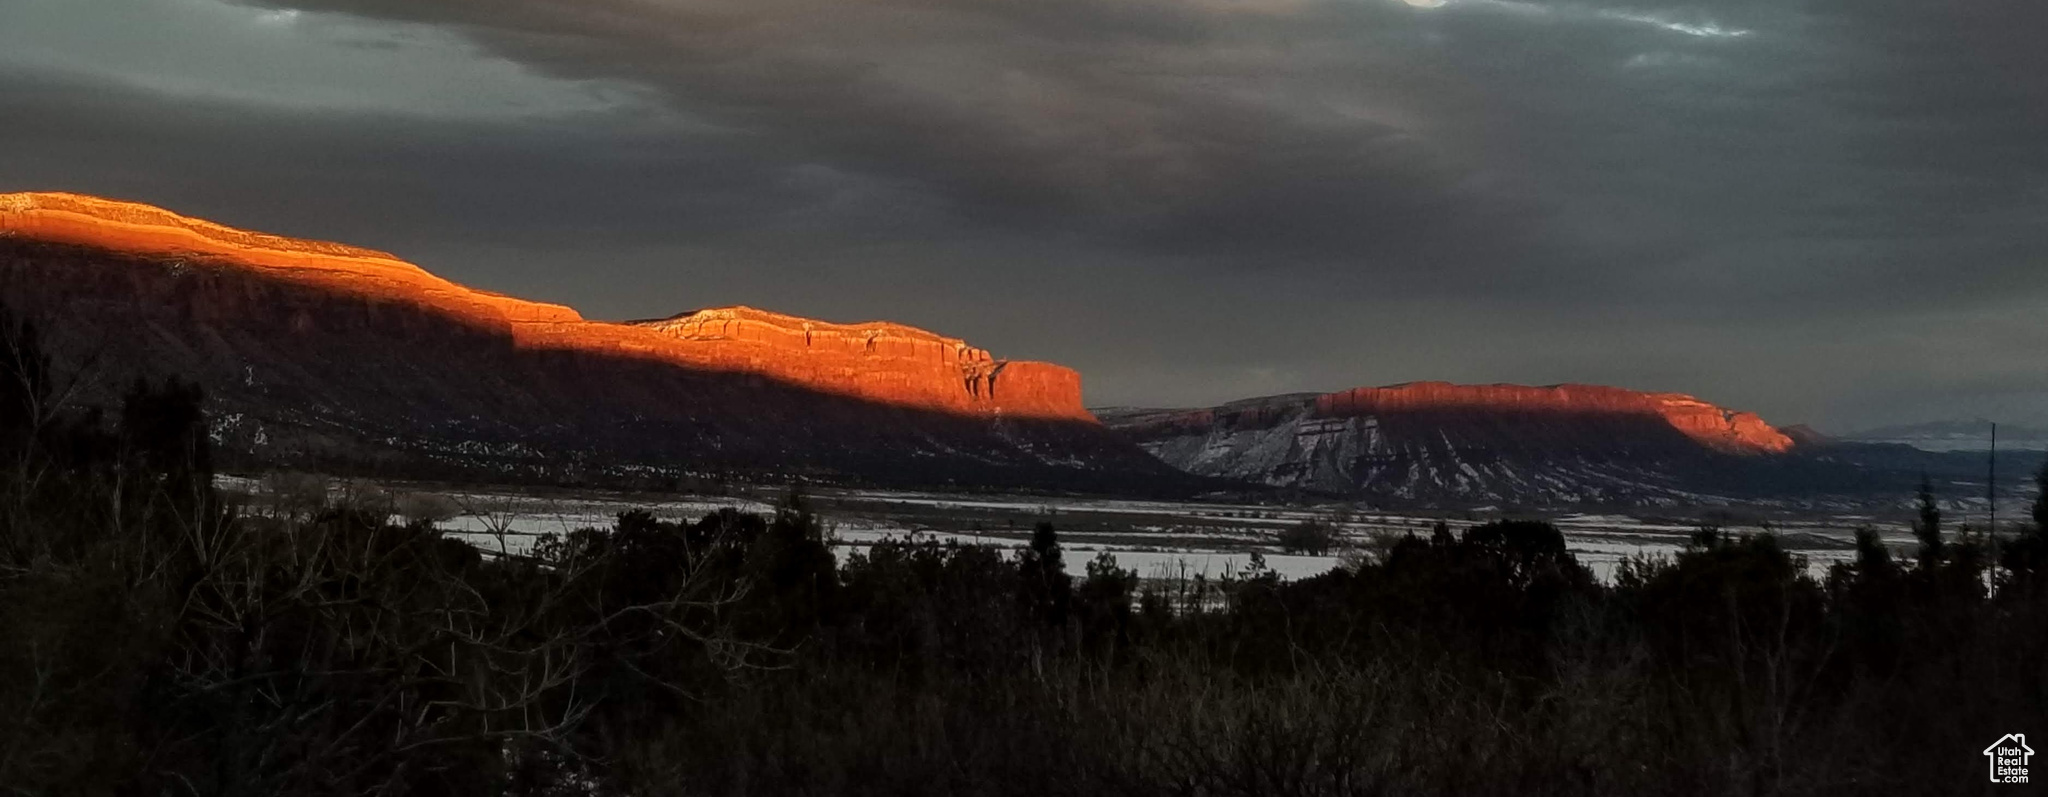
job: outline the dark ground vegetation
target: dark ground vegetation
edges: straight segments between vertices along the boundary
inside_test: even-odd
[[[728,512],[683,525],[628,511],[612,527],[549,540],[528,556],[488,557],[384,506],[321,506],[283,519],[241,516],[214,491],[198,392],[182,385],[137,385],[107,418],[69,410],[29,331],[9,322],[0,388],[0,790],[23,794],[967,794],[1010,795],[1633,794],[1953,794],[1989,789],[1980,750],[2006,732],[2048,733],[2048,546],[2036,521],[2003,537],[1926,534],[1917,556],[1895,558],[1867,534],[1855,560],[1816,580],[1769,536],[1728,536],[1707,528],[1674,560],[1630,563],[1611,586],[1596,583],[1547,524],[1515,521],[1401,539],[1348,570],[1290,583],[1259,570],[1221,584],[1147,584],[1105,559],[1067,574],[1048,525],[1021,555],[943,544],[880,544],[840,565],[800,501],[769,518]]]

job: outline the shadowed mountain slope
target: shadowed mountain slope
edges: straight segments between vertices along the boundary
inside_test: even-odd
[[[1752,414],[1725,409],[1689,396],[1588,385],[1531,386],[1412,383],[1326,394],[1296,394],[1250,399],[1202,409],[1099,408],[1096,415],[1165,462],[1187,472],[1395,503],[1446,505],[1489,503],[1531,506],[1594,505],[1681,505],[1767,498],[1863,501],[1874,497],[1907,494],[1915,477],[1884,462],[1863,463],[1855,450],[1830,448],[1826,456],[1809,455],[1795,437]]]
[[[253,464],[574,480],[612,474],[799,475],[852,483],[1107,489],[1181,489],[1193,483],[1103,428],[1081,405],[1078,374],[1048,363],[1001,360],[962,341],[892,323],[834,324],[742,307],[702,310],[655,321],[612,323],[585,320],[572,309],[465,288],[381,252],[239,231],[143,205],[65,194],[0,194],[0,300],[38,323],[65,363],[83,375],[76,399],[106,404],[134,377],[182,376],[206,387],[224,454]]]

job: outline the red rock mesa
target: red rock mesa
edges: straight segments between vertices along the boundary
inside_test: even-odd
[[[1461,385],[1439,382],[1418,382],[1379,387],[1364,387],[1326,394],[1302,394],[1243,400],[1214,408],[1175,410],[1115,409],[1111,426],[1146,437],[1217,427],[1229,429],[1264,428],[1291,419],[1407,418],[1415,416],[1514,419],[1507,427],[1487,432],[1512,437],[1558,437],[1544,419],[1553,416],[1572,430],[1561,438],[1574,446],[1597,448],[1632,442],[1645,422],[1654,427],[1666,427],[1701,447],[1723,454],[1776,454],[1792,450],[1796,441],[1753,413],[1728,410],[1685,394],[1644,392],[1605,386],[1569,384],[1538,387],[1506,384]]]
[[[473,325],[505,332],[517,346],[657,360],[694,368],[754,374],[815,391],[908,408],[966,414],[1095,422],[1082,405],[1079,376],[1071,369],[1047,363],[1001,360],[960,340],[889,322],[837,324],[742,307],[701,310],[657,321],[618,323],[585,320],[572,308],[479,291],[448,281],[384,252],[238,230],[146,205],[64,193],[0,193],[0,236],[88,247],[153,258],[191,258],[227,263],[272,278],[313,285],[374,300],[414,304],[463,318]]]
[[[1502,384],[1482,385],[1457,385],[1440,382],[1420,382],[1381,387],[1365,387],[1324,395],[1316,400],[1318,413],[1332,418],[1410,411],[1437,410],[1531,413],[1571,413],[1656,416],[1701,445],[1722,453],[1743,454],[1782,453],[1793,448],[1793,440],[1753,413],[1728,410],[1687,395],[1672,393],[1650,393],[1605,386],[1569,384],[1538,387]]]
[[[1534,505],[1665,505],[1726,500],[1728,495],[1754,495],[1816,475],[1776,455],[1793,450],[1794,441],[1753,414],[1726,410],[1689,396],[1585,385],[1531,386],[1412,383],[1320,394],[1295,394],[1250,399],[1204,409],[1164,410],[1105,408],[1097,411],[1104,422],[1163,461],[1184,472],[1398,502]]]

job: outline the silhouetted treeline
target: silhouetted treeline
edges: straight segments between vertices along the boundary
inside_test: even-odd
[[[1858,537],[1858,558],[1816,579],[1771,537],[1703,529],[1675,559],[1627,562],[1610,585],[1597,582],[1547,523],[1507,522],[1404,538],[1327,575],[1287,583],[1262,567],[1222,580],[1146,581],[1105,557],[1067,573],[1056,529],[1041,525],[1025,551],[888,541],[836,560],[822,525],[795,500],[769,518],[726,511],[686,524],[628,511],[612,527],[547,538],[527,555],[490,556],[374,505],[341,504],[278,519],[238,512],[214,491],[200,395],[187,385],[137,385],[108,417],[69,412],[29,329],[0,319],[0,456],[0,788],[27,794],[1161,794],[1950,794],[1985,789],[1983,746],[2048,718],[2048,506],[2008,539],[1945,533],[1930,495],[1914,555],[1895,558],[1871,533]]]

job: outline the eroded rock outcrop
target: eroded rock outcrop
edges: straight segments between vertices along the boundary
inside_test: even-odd
[[[911,405],[966,409],[987,408],[1025,415],[1092,419],[1081,406],[1079,375],[1070,369],[1041,362],[997,360],[985,350],[920,329],[887,322],[837,324],[740,306],[701,310],[633,325],[697,346],[719,348],[732,366],[777,373],[804,384],[831,385],[855,395]]]
[[[0,193],[0,235],[45,242],[75,245],[145,256],[218,259],[271,276],[384,299],[428,304],[463,313],[475,321],[502,323],[577,323],[583,320],[574,310],[560,305],[534,302],[466,288],[386,253],[333,243],[309,241],[240,230],[147,205],[68,193]]]
[[[1190,473],[1330,492],[1433,503],[1508,502],[1544,505],[1685,503],[1708,498],[1712,493],[1751,489],[1726,477],[1746,468],[1732,463],[1787,453],[1795,441],[1753,414],[1728,410],[1690,396],[1587,385],[1461,385],[1429,382],[1353,389],[1329,394],[1298,394],[1252,399],[1210,408],[1184,410],[1101,409],[1102,419],[1169,464]]]
[[[1100,425],[1082,406],[1078,375],[1055,364],[1002,360],[962,341],[891,323],[834,324],[743,307],[702,310],[653,321],[614,323],[583,319],[574,309],[468,289],[382,252],[241,231],[146,206],[68,194],[0,194],[0,301],[37,321],[55,347],[94,370],[86,386],[108,402],[131,377],[181,375],[206,387],[223,447],[248,453],[256,464],[333,468],[490,465],[557,476],[597,470],[801,474],[858,482],[1116,489],[1133,484],[1184,485],[1189,481]]]
[[[1504,384],[1460,385],[1441,382],[1421,382],[1382,387],[1363,387],[1321,396],[1316,400],[1317,413],[1335,417],[1360,416],[1394,412],[1449,411],[1493,413],[1646,415],[1658,417],[1700,445],[1720,452],[1740,454],[1781,453],[1792,448],[1793,440],[1752,413],[1727,410],[1685,394],[1651,393],[1597,385],[1566,384],[1540,387]]]
[[[504,330],[519,346],[661,359],[685,365],[757,374],[813,390],[921,409],[1093,421],[1082,405],[1079,376],[1069,369],[1045,363],[999,360],[963,341],[894,323],[835,324],[742,307],[702,310],[656,321],[620,324],[586,320],[572,309],[463,287],[383,252],[238,230],[146,205],[64,193],[0,194],[0,235],[161,258],[203,258],[285,280],[327,288],[362,299],[415,304],[458,315],[473,324]]]

